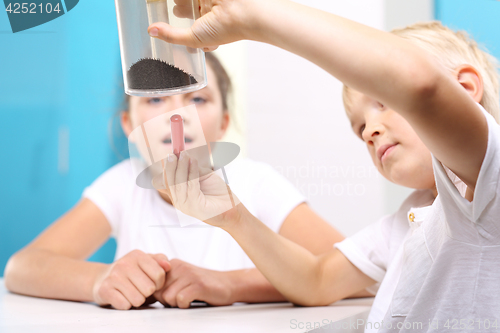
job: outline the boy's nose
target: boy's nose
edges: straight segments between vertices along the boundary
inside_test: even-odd
[[[384,127],[381,123],[378,123],[374,124],[366,124],[362,135],[365,142],[369,143],[373,143],[376,137],[384,133]]]

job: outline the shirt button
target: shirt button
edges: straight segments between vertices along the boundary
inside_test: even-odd
[[[410,212],[409,215],[409,220],[410,222],[414,222],[415,216],[413,212]]]

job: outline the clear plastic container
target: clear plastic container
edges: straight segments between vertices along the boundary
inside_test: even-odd
[[[165,96],[190,92],[198,90],[207,85],[205,60],[204,52],[200,49],[194,49],[189,47],[167,43],[159,39],[150,37],[147,31],[150,24],[157,22],[165,22],[175,27],[187,28],[191,26],[199,15],[198,0],[184,0],[182,8],[177,8],[174,15],[175,0],[115,0],[122,65],[125,92],[129,95],[148,97]]]

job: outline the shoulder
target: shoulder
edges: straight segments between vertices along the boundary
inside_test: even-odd
[[[90,200],[102,211],[111,227],[113,236],[117,237],[120,224],[122,220],[124,207],[126,207],[128,202],[127,195],[129,197],[134,188],[135,182],[133,175],[132,167],[129,158],[111,167],[102,174],[89,186],[84,189],[82,196]]]
[[[93,190],[105,191],[109,191],[112,189],[119,189],[122,191],[126,188],[134,187],[135,183],[134,174],[130,159],[123,160],[125,161],[120,162],[103,172],[98,178],[93,181],[91,185],[86,188],[86,191]]]
[[[116,164],[105,171],[99,178],[117,178],[121,179],[126,178],[128,179],[133,178],[133,169],[132,164],[130,159],[126,159]]]

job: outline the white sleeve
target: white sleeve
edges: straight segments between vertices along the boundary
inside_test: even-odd
[[[121,216],[123,209],[124,197],[130,187],[130,175],[127,175],[127,169],[124,164],[128,162],[127,160],[116,165],[109,169],[100,176],[89,186],[84,189],[82,196],[92,201],[102,212],[105,216],[112,229],[111,235],[116,238],[117,237],[120,224]]]
[[[443,208],[450,221],[454,220],[453,215],[459,213],[466,216],[470,222],[475,223],[489,221],[486,219],[480,219],[482,213],[491,203],[499,190],[500,164],[500,127],[496,122],[493,117],[489,114],[478,104],[486,118],[488,126],[488,140],[486,153],[480,169],[474,192],[474,198],[471,203],[462,197],[450,178],[448,177],[447,168],[441,164],[439,160],[433,155],[434,174],[436,179],[437,189],[443,203]],[[500,236],[500,232],[497,224],[493,225],[482,225],[491,235]],[[455,225],[450,225],[451,228],[462,228],[467,226]]]
[[[391,227],[395,214],[382,218],[377,222],[369,225],[352,236],[345,239],[333,246],[338,249],[345,255],[348,260],[365,274],[374,280],[380,283],[384,278],[387,268],[390,254],[389,245],[389,237]]]
[[[269,165],[263,165],[261,172],[253,188],[252,200],[256,209],[256,217],[275,232],[279,232],[282,224],[291,211],[301,203],[307,201],[297,188],[292,185],[286,178]]]

